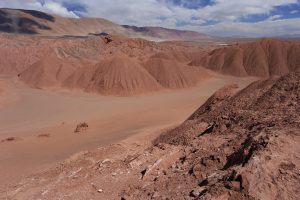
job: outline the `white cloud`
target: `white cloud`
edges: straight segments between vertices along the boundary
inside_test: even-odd
[[[42,1],[38,0],[1,0],[0,3],[0,7],[18,8],[27,9],[37,10],[54,14],[60,15],[60,16],[76,18],[78,17],[74,12],[70,11],[69,11],[63,6],[62,2],[57,1],[53,0],[46,0]]]
[[[62,4],[55,2],[51,2],[51,1],[49,2],[45,2],[45,4],[40,4],[44,10],[49,12],[50,13],[54,13],[62,16],[69,17],[76,17],[74,18],[78,17],[74,12],[70,11],[68,11],[64,6],[63,8]]]
[[[267,21],[274,21],[279,19],[283,17],[282,15],[272,15],[274,16],[270,16],[270,17],[265,20]]]
[[[289,13],[291,14],[295,14],[299,12],[298,10],[294,10]]]
[[[43,0],[44,4],[40,3],[41,0],[0,0],[0,6],[17,8],[34,9],[57,14],[69,17],[76,17],[75,13],[66,9],[63,3],[76,4],[82,4],[86,7],[87,13],[82,13],[83,15],[91,17],[100,17],[108,19],[121,24],[127,24],[141,26],[161,26],[171,28],[190,29],[211,34],[223,35],[226,31],[227,35],[236,33],[245,34],[252,33],[252,36],[271,35],[276,34],[278,30],[284,31],[279,26],[285,27],[287,32],[287,30],[298,31],[299,24],[291,24],[296,21],[291,19],[281,20],[281,16],[277,15],[272,16],[264,22],[256,23],[241,23],[239,20],[250,15],[258,15],[260,14],[269,15],[276,6],[288,5],[294,3],[299,3],[299,0],[249,0],[245,1],[237,0],[214,0],[214,4],[198,9],[189,9],[171,4],[167,3],[167,0],[84,0]],[[200,25],[208,22],[221,22],[212,26],[202,26]],[[267,24],[267,28],[260,24]],[[276,22],[277,25],[271,24]],[[180,23],[180,27],[176,26]]]
[[[262,37],[273,36],[296,35],[300,35],[300,18],[296,18],[292,19],[285,19],[273,21],[265,21],[254,23],[246,23],[238,22],[222,23],[215,25],[207,26],[203,27],[187,26],[188,29],[193,30],[199,31],[205,33],[215,35],[229,36],[252,37]]]

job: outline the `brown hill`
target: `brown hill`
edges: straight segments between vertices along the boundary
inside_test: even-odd
[[[66,18],[33,10],[13,9],[0,8],[0,31],[2,32],[28,34],[35,34],[51,36],[86,36],[90,34],[97,34],[106,33],[125,36],[138,38],[137,37],[154,40],[205,40],[210,38],[206,35],[190,31],[184,31],[169,29],[158,27],[149,27],[145,28],[122,26],[102,18]],[[141,31],[146,29],[148,31]]]
[[[73,90],[77,89],[80,90],[85,90],[89,85],[91,80],[94,75],[96,70],[97,70],[97,66],[94,64],[95,65],[85,66],[80,68],[73,73],[67,78],[62,82],[62,87],[64,87]]]
[[[150,38],[157,38],[163,40],[167,38],[169,39],[167,40],[178,41],[199,41],[211,39],[209,36],[193,31],[186,31],[182,30],[170,29],[159,27],[139,27],[133,26],[123,25],[125,28],[142,34],[149,37]]]
[[[126,29],[114,23],[104,19],[86,18],[66,18],[54,15],[32,10],[12,9],[6,9],[2,8],[0,11],[0,30],[4,32],[15,33],[36,34],[57,36],[70,35],[87,35],[90,33],[104,32],[108,32],[112,34],[118,34],[127,35],[127,31]]]
[[[141,192],[136,196],[156,191],[161,195],[165,195],[171,198],[176,198],[175,194],[167,192],[167,188],[174,191],[178,184],[183,185],[183,188],[175,190],[183,196],[188,196],[192,199],[244,199],[298,199],[300,179],[297,174],[300,168],[300,160],[298,156],[300,137],[299,133],[300,125],[299,117],[300,89],[300,71],[282,77],[258,81],[253,83],[243,90],[238,92],[236,86],[228,86],[217,92],[186,121],[180,126],[164,134],[156,139],[154,143],[159,146],[166,143],[179,147],[184,146],[183,153],[174,160],[174,169],[166,170],[167,178],[159,177],[155,184],[147,188],[147,192]]]
[[[161,87],[157,82],[145,69],[140,66],[136,60],[129,58],[125,56],[117,56],[110,59],[102,61],[94,67],[87,69],[82,69],[76,72],[65,81],[63,85],[73,88],[84,88],[85,91],[98,93],[105,94],[132,95],[140,93],[150,92],[159,90]]]
[[[156,91],[166,88],[171,89],[176,89],[194,86],[201,80],[210,77],[209,73],[204,69],[197,67],[188,66],[185,64],[170,60],[152,57],[146,62],[142,66],[137,58],[131,58],[125,55],[119,54],[104,59],[95,65],[90,62],[72,58],[60,58],[52,56],[41,59],[29,66],[26,70],[19,74],[20,80],[33,88],[52,89],[61,87],[69,89],[75,89],[102,94],[121,95],[132,95]]]
[[[0,34],[1,47],[0,50],[0,74],[5,75],[16,75],[21,72],[23,71],[29,66],[40,59],[39,56],[41,52],[39,48],[31,48],[31,47],[34,42],[34,40],[27,38],[29,39],[24,40],[23,38],[8,34]]]
[[[199,81],[200,80],[208,77],[208,73],[204,70],[198,67],[194,67],[185,65],[186,64],[179,63],[173,60],[169,60],[161,58],[151,57],[144,65],[145,69],[164,87],[169,88],[184,88],[196,85]]]
[[[63,60],[56,57],[48,57],[38,61],[33,64],[23,72],[19,74],[19,78],[28,85],[34,88],[53,88],[61,86],[61,83],[73,73],[81,66],[79,65],[80,61],[76,60],[67,60],[65,59]]]
[[[63,87],[69,89],[79,89],[88,92],[94,92],[104,94],[130,95],[145,92],[156,91],[164,87],[175,89],[193,86],[200,80],[206,77],[207,73],[203,69],[196,67],[186,66],[196,52],[203,53],[198,48],[178,43],[157,43],[148,41],[141,39],[132,39],[116,35],[104,36],[72,37],[41,37],[24,35],[8,34],[1,33],[0,36],[0,74],[3,75],[15,76],[19,75],[20,80],[31,87],[46,89]],[[94,66],[97,62],[102,64]],[[155,59],[162,60],[157,62]]]
[[[100,51],[104,48],[104,43],[101,37],[75,38],[56,38],[40,37],[24,35],[9,34],[5,34],[1,33],[0,36],[1,45],[0,52],[0,73],[4,75],[16,75],[24,71],[33,64],[38,61],[49,57],[56,59],[55,57],[60,58],[61,63],[65,58],[67,63],[71,59],[75,59],[95,61],[99,60],[99,55]]]
[[[214,50],[206,55],[193,60],[189,65],[196,66],[203,66],[212,70],[235,76],[253,76],[264,77],[280,75],[284,75],[299,68],[300,66],[300,47],[298,41],[288,41],[268,39],[264,39],[255,42],[231,45],[223,48]]]
[[[19,79],[31,87],[45,89],[58,88],[79,89],[88,92],[93,92],[102,94],[125,95],[131,95],[148,92],[156,91],[162,88],[157,82],[144,68],[140,66],[136,60],[123,56],[115,56],[102,61],[96,65],[94,64],[73,59],[60,59],[56,57],[47,57],[36,62],[19,75]]]

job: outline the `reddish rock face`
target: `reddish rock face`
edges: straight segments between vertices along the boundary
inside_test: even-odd
[[[212,70],[231,75],[238,76],[256,76],[261,77],[280,76],[288,74],[290,71],[294,71],[299,68],[300,58],[299,59],[300,50],[299,41],[289,41],[270,39],[263,39],[258,41],[241,44],[230,45],[223,48],[220,48],[212,51],[206,55],[195,59],[189,64],[193,66],[203,66]]]

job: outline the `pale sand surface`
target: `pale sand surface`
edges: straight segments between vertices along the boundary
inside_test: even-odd
[[[17,95],[17,100],[6,106],[0,108],[0,141],[10,137],[14,137],[18,140],[9,142],[0,142],[0,188],[7,184],[11,184],[16,182],[24,176],[46,169],[78,152],[95,148],[99,146],[118,142],[134,135],[149,133],[181,123],[190,115],[213,93],[221,87],[227,84],[236,83],[243,87],[247,85],[255,79],[249,78],[245,79],[229,77],[224,77],[218,78],[214,78],[204,81],[196,87],[180,90],[155,93],[141,96],[129,97],[117,97],[93,95],[76,92],[53,92],[27,88],[17,82],[11,81],[11,85],[15,88]],[[77,124],[84,121],[88,123],[89,128],[86,132],[75,134],[74,130]],[[50,134],[50,137],[41,138],[37,137],[40,134]]]

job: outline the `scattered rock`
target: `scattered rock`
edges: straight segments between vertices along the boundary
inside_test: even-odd
[[[209,124],[207,128],[202,132],[197,136],[202,136],[206,134],[212,133],[215,126],[214,122],[213,124]]]
[[[225,170],[235,165],[240,165],[245,166],[251,158],[255,151],[257,151],[261,148],[265,148],[268,143],[267,139],[262,136],[257,140],[251,136],[249,135],[238,150],[234,151],[231,155],[227,156],[227,161],[223,168]]]
[[[104,42],[107,44],[113,41],[112,37],[109,35],[108,35],[104,37]]]
[[[241,185],[241,183],[237,181],[229,181],[231,182],[227,182],[225,185],[226,188],[232,190],[237,191],[241,191],[242,190]]]
[[[97,191],[98,193],[102,193],[104,191],[102,189],[98,189]]]
[[[206,193],[208,190],[206,187],[199,187],[201,188],[197,188],[191,191],[190,193],[190,197],[199,197]]]
[[[141,174],[142,174],[141,179],[143,179],[147,171],[147,168],[143,170],[142,169]]]
[[[97,190],[97,193],[103,193],[103,189],[99,188],[93,183],[91,183],[91,185],[96,192]]]
[[[158,192],[154,192],[151,198],[153,199],[161,197],[160,196]]]
[[[227,174],[229,172],[224,171],[221,171],[213,173],[206,178],[202,180],[199,181],[199,185],[200,187],[205,186],[211,186],[215,184],[220,181],[222,181]]]

